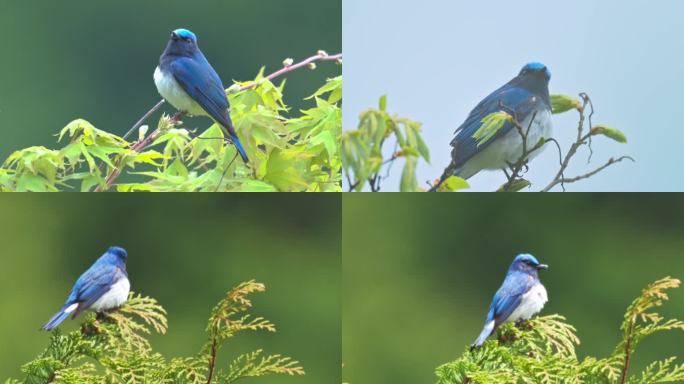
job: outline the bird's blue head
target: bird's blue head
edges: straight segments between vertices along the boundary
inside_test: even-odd
[[[547,83],[551,77],[551,73],[547,67],[543,64],[538,62],[533,62],[525,65],[521,70],[518,76],[521,77],[530,77],[543,78]]]
[[[164,54],[167,54],[179,56],[188,56],[194,54],[198,50],[197,43],[197,38],[195,34],[189,30],[181,28],[182,29],[177,29],[171,32],[171,35]]]
[[[121,247],[116,246],[112,246],[108,248],[107,253],[111,255],[113,255],[125,262],[127,259],[127,253],[125,249]]]
[[[195,34],[189,30],[181,28],[182,29],[177,29],[171,32],[171,39],[177,41],[181,41],[181,40],[188,43],[192,43],[196,44],[197,43],[197,39]]]
[[[533,272],[536,276],[537,270],[548,268],[548,265],[539,263],[539,262],[533,255],[529,254],[521,254],[516,257],[512,263],[509,268],[509,272],[515,271],[519,271],[531,273]]]

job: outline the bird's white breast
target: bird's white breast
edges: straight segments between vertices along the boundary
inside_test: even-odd
[[[116,308],[120,306],[127,301],[130,289],[130,284],[128,279],[124,277],[111,286],[111,288],[96,301],[90,308],[98,312]]]
[[[158,66],[154,73],[154,81],[159,93],[163,98],[177,109],[192,115],[206,115],[206,112],[189,96],[172,75],[162,71]]]
[[[547,292],[544,286],[540,283],[538,283],[522,296],[520,304],[506,320],[507,321],[511,321],[526,320],[541,311],[548,299]]]
[[[484,169],[497,170],[508,168],[508,164],[514,164],[520,159],[523,153],[523,140],[518,130],[515,127],[507,133],[490,144],[481,152],[471,158],[462,168],[461,175],[467,178]],[[539,111],[534,117],[534,122],[530,125],[533,116],[531,115],[520,124],[526,131],[529,126],[529,131],[527,135],[527,151],[531,150],[539,141],[542,138],[551,138],[552,130],[551,111]],[[528,156],[528,160],[533,158],[543,150],[543,148],[537,150]]]

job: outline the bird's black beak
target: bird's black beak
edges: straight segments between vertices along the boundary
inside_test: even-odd
[[[538,270],[544,269],[548,269],[548,265],[544,264],[538,264],[537,267]]]
[[[171,35],[171,39],[176,40],[180,39],[179,38],[178,35],[174,32],[172,32]]]

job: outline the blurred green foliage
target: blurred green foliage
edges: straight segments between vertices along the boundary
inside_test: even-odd
[[[464,194],[455,199],[447,194],[418,199],[399,194],[345,194],[343,201],[343,378],[345,382],[402,383],[435,382],[434,367],[458,357],[480,332],[492,297],[502,281],[509,264],[517,253],[529,252],[551,267],[540,276],[549,293],[549,301],[541,314],[559,313],[576,328],[583,342],[577,349],[578,357],[609,355],[621,339],[620,320],[632,300],[649,283],[668,275],[681,279],[684,274],[684,199],[677,195],[615,194],[532,195]],[[647,363],[680,354],[684,336],[681,331],[665,335],[655,335],[643,341],[633,358],[634,372],[643,370]],[[681,317],[684,312],[684,293],[674,290],[668,303],[659,312],[666,318]]]
[[[187,27],[197,34],[200,47],[228,87],[235,80],[242,81],[252,79],[263,65],[268,73],[281,67],[285,58],[301,59],[310,56],[320,49],[333,53],[341,51],[342,42],[341,17],[341,0],[302,0],[290,1],[268,0],[210,1],[195,3],[179,0],[159,2],[141,2],[130,0],[110,2],[94,2],[83,0],[70,0],[61,2],[0,0],[0,34],[4,36],[3,59],[0,63],[0,125],[4,133],[0,148],[0,158],[4,159],[14,150],[35,145],[50,145],[54,143],[54,134],[75,118],[83,118],[102,130],[122,136],[136,121],[160,99],[153,82],[152,75],[172,29]],[[296,71],[288,75],[288,89],[285,101],[295,114],[307,105],[303,99],[330,77],[338,76],[339,68],[333,65],[319,65],[316,71]],[[187,120],[189,128],[205,127],[209,124],[206,118],[199,117]],[[167,105],[162,109],[169,114],[173,109]]]
[[[206,342],[205,328],[208,314],[229,288],[253,278],[266,284],[268,292],[253,297],[255,312],[278,325],[278,333],[253,333],[235,336],[221,351],[218,366],[226,368],[232,357],[261,348],[269,352],[281,352],[296,358],[306,370],[306,375],[297,377],[281,376],[269,378],[271,383],[307,383],[340,382],[340,214],[340,195],[284,195],[263,199],[251,194],[189,196],[182,194],[142,195],[134,199],[115,194],[95,195],[52,195],[4,194],[0,200],[3,222],[0,240],[3,245],[3,265],[0,282],[0,374],[2,378],[19,377],[19,367],[42,351],[50,338],[50,334],[39,330],[40,326],[61,307],[75,280],[110,245],[117,244],[129,250],[128,268],[132,290],[145,296],[154,297],[168,312],[168,332],[165,336],[152,335],[151,346],[165,357],[194,355]],[[78,329],[79,321],[66,320],[61,327],[64,332]],[[260,382],[245,378],[244,383]]]

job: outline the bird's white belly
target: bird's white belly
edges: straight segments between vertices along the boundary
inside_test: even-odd
[[[522,297],[520,304],[506,320],[507,321],[511,321],[526,320],[541,311],[548,299],[547,292],[544,286],[540,283],[534,286],[526,293]]]
[[[158,66],[154,73],[154,81],[159,93],[163,98],[177,109],[192,115],[206,115],[206,113],[184,90],[172,75],[162,72]]]
[[[462,168],[461,174],[467,178],[484,169],[497,170],[508,168],[508,164],[514,164],[520,159],[523,153],[523,140],[518,130],[515,127],[506,134],[493,142],[481,152],[471,158]],[[541,111],[536,114],[534,122],[530,125],[532,115],[520,124],[525,129],[529,128],[526,142],[528,151],[532,149],[542,138],[551,138],[552,130],[551,112],[547,111],[543,112]],[[540,148],[528,156],[528,160],[533,158],[540,153],[545,148]]]
[[[130,289],[130,284],[128,279],[124,277],[111,286],[110,290],[101,296],[90,308],[98,312],[116,308],[120,306],[127,301]]]

